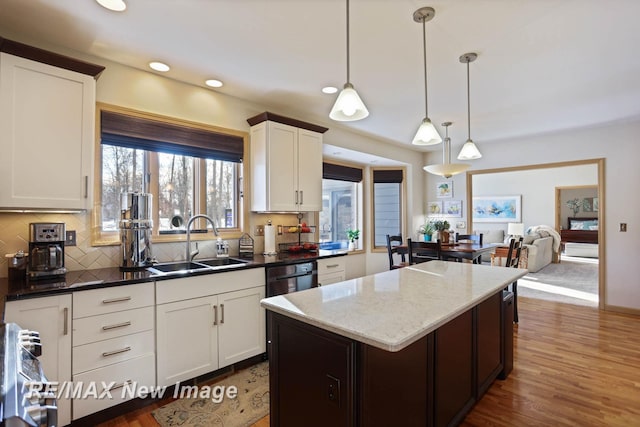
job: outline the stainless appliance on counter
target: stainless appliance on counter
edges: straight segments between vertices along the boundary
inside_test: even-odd
[[[121,219],[119,223],[122,253],[121,269],[126,270],[132,270],[144,268],[151,266],[153,258],[151,240],[153,222],[152,221],[152,194],[135,192],[130,192],[121,194]]]
[[[28,275],[31,280],[46,279],[63,275],[68,271],[65,267],[64,255],[64,246],[66,238],[66,231],[64,223],[30,223],[28,267]]]
[[[21,329],[16,323],[1,323],[0,328],[0,353],[3,385],[0,389],[0,427],[44,426],[49,427],[57,426],[56,388],[46,378],[37,357],[41,354],[41,344],[38,332]]]

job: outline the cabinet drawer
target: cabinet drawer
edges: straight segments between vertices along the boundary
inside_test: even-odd
[[[153,330],[154,326],[154,307],[145,307],[124,312],[111,313],[74,320],[73,325],[73,344],[76,346],[118,337],[148,330]]]
[[[154,305],[154,286],[153,282],[131,285],[125,285],[73,293],[73,318],[75,319],[107,313]]]
[[[73,404],[73,419],[75,420],[131,399],[130,390],[135,391],[139,386],[155,387],[155,359],[153,354],[147,355],[86,372],[72,377],[75,385],[82,383],[82,390],[86,392],[89,388],[92,382],[95,382],[97,395],[100,396],[105,388],[111,386],[110,390],[111,397],[97,398],[93,397],[74,399]],[[124,383],[128,386],[123,387]]]
[[[340,282],[345,281],[345,276],[344,271],[340,271],[342,272],[329,273],[329,274],[318,275],[318,285],[320,286],[327,285]]]
[[[77,346],[73,348],[73,375],[77,374],[134,358],[150,353],[154,353],[154,334],[152,330],[142,332],[128,335],[88,344]]]
[[[336,258],[324,259],[320,259],[317,261],[318,275],[329,274],[333,274],[337,272],[344,272],[346,268],[346,262],[345,257],[334,257]]]

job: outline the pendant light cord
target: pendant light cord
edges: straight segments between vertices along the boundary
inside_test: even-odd
[[[468,140],[471,140],[470,135],[470,82],[469,65],[469,61],[467,61],[467,86],[468,116]]]
[[[349,8],[350,10],[349,4],[349,0],[346,0],[346,36],[346,40],[347,62],[347,84],[351,83],[350,82],[350,27],[349,23],[350,21]]]
[[[427,64],[426,41],[426,24],[424,16],[422,20],[423,34],[423,46],[424,68],[424,75],[425,97],[425,118],[428,118],[428,100],[427,77]]]

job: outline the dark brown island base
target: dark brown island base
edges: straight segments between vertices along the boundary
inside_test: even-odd
[[[513,336],[513,308],[511,294],[502,292],[506,286],[524,275],[527,270],[437,261],[427,263],[301,292],[266,299],[261,302],[271,319],[271,341],[269,345],[271,405],[270,422],[272,426],[446,426],[459,424],[497,377],[506,378],[512,366]]]

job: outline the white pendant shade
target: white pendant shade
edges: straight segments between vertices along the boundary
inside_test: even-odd
[[[366,118],[369,114],[369,112],[356,91],[350,83],[344,84],[344,89],[340,92],[330,113],[330,118],[337,121],[354,121]]]
[[[457,158],[460,160],[472,160],[481,158],[482,156],[478,149],[472,140],[468,139],[463,146]]]
[[[411,144],[424,146],[429,145],[434,145],[443,141],[437,130],[430,120],[429,118],[425,118],[422,122]]]
[[[443,145],[443,160],[442,164],[437,164],[424,166],[423,169],[427,172],[436,175],[442,176],[449,179],[452,176],[463,172],[470,168],[469,164],[450,163],[451,145],[451,139],[448,135],[448,127],[453,123],[449,122],[445,122],[441,125],[445,126],[446,134]]]
[[[448,163],[443,164],[439,164],[424,166],[423,169],[427,172],[436,175],[442,176],[446,178],[450,178],[452,176],[463,172],[470,168],[470,165],[466,164]]]

